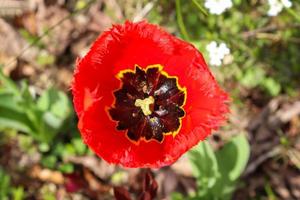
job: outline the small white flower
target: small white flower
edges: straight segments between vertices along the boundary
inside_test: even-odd
[[[292,6],[292,2],[289,0],[281,0],[281,1],[284,6],[284,7],[289,8]]]
[[[232,0],[206,0],[204,6],[208,9],[211,14],[215,14],[218,15],[222,14],[225,10],[231,8],[233,4],[232,5]]]
[[[225,43],[220,43],[220,45],[218,46],[216,41],[211,41],[206,47],[207,52],[208,50],[209,56],[209,63],[212,65],[216,66],[220,66],[221,65],[223,60],[225,56],[230,54],[230,50],[226,45]]]
[[[230,54],[230,49],[227,47],[225,43],[221,43],[219,46],[219,55],[220,53],[221,57],[225,57],[223,56]]]
[[[276,16],[281,12],[284,7],[287,8],[291,7],[292,6],[292,2],[289,0],[268,0],[268,3],[270,7],[268,11],[268,15],[271,16]]]

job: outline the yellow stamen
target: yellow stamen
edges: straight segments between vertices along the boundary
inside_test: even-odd
[[[135,103],[135,107],[136,106],[141,108],[144,115],[146,116],[151,114],[152,113],[150,109],[150,105],[154,103],[154,98],[151,96],[149,96],[149,97],[142,100],[143,99],[136,99]]]

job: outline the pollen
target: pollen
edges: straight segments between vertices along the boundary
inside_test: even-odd
[[[147,116],[152,114],[152,112],[150,108],[150,105],[154,103],[154,98],[151,96],[150,96],[146,98],[142,100],[143,99],[136,99],[135,104],[136,107],[140,107],[141,108],[144,115]]]

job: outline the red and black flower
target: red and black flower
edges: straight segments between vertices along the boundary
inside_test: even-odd
[[[184,153],[206,137],[224,121],[228,108],[227,104],[228,96],[217,84],[209,70],[200,52],[192,45],[173,36],[155,25],[143,21],[136,23],[130,22],[120,25],[116,25],[101,35],[95,42],[86,56],[77,62],[72,89],[74,97],[74,104],[79,120],[78,126],[85,143],[98,155],[108,162],[122,165],[128,167],[160,167],[172,164]]]

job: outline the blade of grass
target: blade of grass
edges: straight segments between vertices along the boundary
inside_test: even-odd
[[[2,69],[1,70],[2,65],[0,65],[0,87],[1,85],[1,84],[5,87],[15,95],[17,96],[21,96],[19,89],[17,87],[12,80],[11,80],[3,74]]]
[[[176,5],[176,11],[177,21],[180,31],[182,35],[183,39],[188,40],[189,40],[189,36],[183,21],[183,19],[181,11],[181,7],[180,0],[177,0],[175,1]]]
[[[277,200],[277,199],[269,183],[266,185],[265,186],[265,190],[268,196],[268,199],[271,200]]]
[[[200,11],[201,12],[206,16],[208,16],[208,14],[204,8],[202,6],[197,0],[192,0],[192,1]]]
[[[300,23],[300,15],[296,13],[293,9],[289,8],[287,8],[288,13],[292,16]]]

